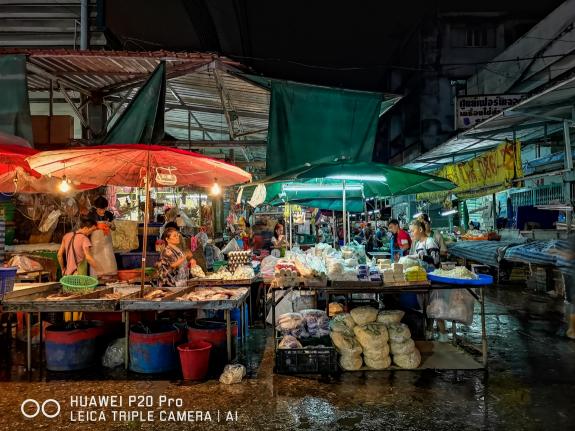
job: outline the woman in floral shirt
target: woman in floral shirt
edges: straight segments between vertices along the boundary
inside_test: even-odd
[[[193,257],[190,251],[183,252],[178,246],[180,242],[180,233],[175,228],[168,228],[163,233],[162,237],[167,244],[161,253],[158,264],[159,284],[160,287],[181,287],[185,286],[189,276],[188,263]]]

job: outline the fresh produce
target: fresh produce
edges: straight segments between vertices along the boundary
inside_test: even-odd
[[[434,275],[449,278],[462,279],[470,279],[475,280],[479,278],[478,275],[472,272],[463,266],[458,266],[451,270],[437,269],[431,273]]]
[[[427,279],[427,274],[425,270],[421,267],[419,266],[412,266],[405,270],[405,277],[406,281],[426,281]]]

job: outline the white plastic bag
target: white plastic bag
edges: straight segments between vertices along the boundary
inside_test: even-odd
[[[460,322],[469,326],[473,321],[474,307],[474,297],[465,289],[453,289],[451,290],[433,290],[430,295],[430,301],[427,307],[427,313],[428,317],[443,320],[448,320]]]
[[[92,244],[91,251],[94,258],[97,262],[99,267],[97,274],[91,267],[91,275],[98,276],[117,274],[117,265],[114,253],[112,240],[111,236],[106,236],[102,230],[98,229],[91,234],[90,239]]]
[[[246,374],[246,369],[244,365],[238,364],[229,364],[224,367],[223,373],[220,375],[219,381],[224,384],[231,384],[240,383]]]
[[[123,365],[124,361],[125,343],[125,338],[120,338],[115,340],[109,344],[104,355],[102,359],[102,366],[109,368],[113,368],[118,366]]]
[[[233,237],[228,243],[221,251],[224,255],[226,255],[230,252],[235,251],[240,251],[241,249],[238,244],[236,240]]]

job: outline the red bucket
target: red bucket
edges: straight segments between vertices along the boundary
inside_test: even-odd
[[[210,356],[210,352],[212,345],[206,341],[198,340],[199,341],[194,341],[178,346],[182,371],[184,380],[200,380],[204,378],[208,370]]]

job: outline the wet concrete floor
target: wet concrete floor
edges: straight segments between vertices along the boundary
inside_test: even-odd
[[[248,377],[241,384],[226,386],[214,379],[201,383],[183,383],[176,378],[156,377],[146,380],[142,376],[120,370],[109,372],[100,370],[79,374],[64,374],[35,371],[29,375],[23,371],[23,344],[15,344],[9,354],[4,344],[0,373],[0,430],[36,429],[91,430],[204,430],[220,429],[243,430],[476,430],[575,430],[575,342],[561,336],[563,306],[560,301],[514,288],[490,289],[487,307],[487,329],[489,337],[489,371],[394,371],[346,373],[326,381],[317,376],[297,377],[274,375],[272,339],[261,330],[253,330],[243,354],[243,361],[248,367]],[[20,410],[22,402],[30,398],[42,402],[50,398],[59,402],[61,409],[59,416],[49,419],[40,412],[35,418],[25,419]],[[122,395],[123,406],[102,408],[72,406],[72,397],[78,396]],[[479,320],[477,315],[474,324],[464,332],[476,342],[480,339]],[[45,412],[50,416],[56,412],[55,403],[45,404]],[[36,411],[32,401],[23,410],[31,416]],[[128,407],[129,396],[136,396],[135,405]],[[193,416],[177,417],[185,411],[194,411]],[[168,407],[168,398],[181,399],[181,407],[175,399]]]

